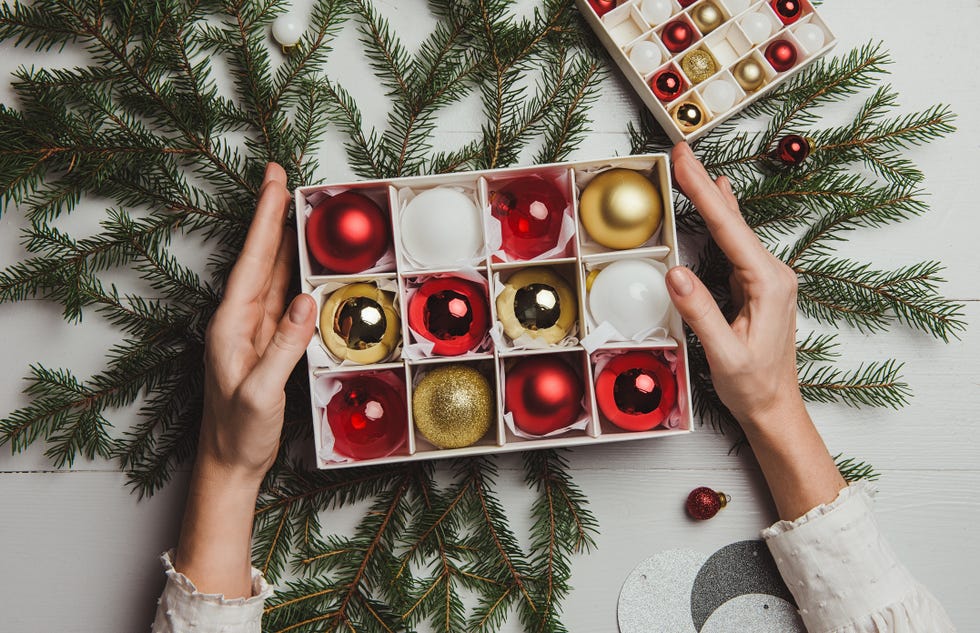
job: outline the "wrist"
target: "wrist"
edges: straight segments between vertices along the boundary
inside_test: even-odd
[[[757,432],[764,433],[771,430],[784,429],[789,426],[797,426],[801,424],[812,424],[802,396],[797,392],[782,398],[775,399],[766,405],[747,412],[733,413],[746,432]]]

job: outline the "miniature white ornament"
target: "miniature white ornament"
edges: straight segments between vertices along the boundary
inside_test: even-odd
[[[653,41],[644,40],[634,45],[630,52],[629,57],[630,61],[640,74],[645,74],[650,73],[658,67],[663,60],[663,56],[659,47]]]
[[[751,3],[750,0],[723,0],[726,7],[728,8],[729,12],[733,16],[747,9]]]
[[[710,110],[716,114],[721,114],[730,109],[735,102],[737,95],[735,87],[733,83],[724,79],[714,80],[704,88],[702,92],[703,100]]]
[[[588,296],[589,309],[596,323],[608,322],[623,336],[632,338],[662,325],[671,304],[665,282],[665,268],[662,264],[642,259],[626,259],[617,261],[602,269],[592,281]]]
[[[672,8],[670,0],[643,0],[640,10],[642,15],[650,24],[655,26],[665,22],[672,16]]]
[[[399,223],[402,244],[408,256],[418,264],[426,268],[450,268],[473,262],[479,255],[484,243],[481,214],[473,200],[461,191],[446,187],[439,187],[420,192],[408,203],[402,212]]]
[[[286,13],[276,18],[272,25],[272,33],[275,40],[285,49],[295,46],[299,41],[306,27],[297,16],[290,13]]]
[[[754,12],[744,16],[739,23],[745,33],[753,44],[760,44],[766,40],[772,33],[773,25],[772,20],[764,14],[759,12]]]
[[[809,55],[814,53],[824,46],[826,39],[823,29],[814,24],[809,23],[798,26],[795,30],[794,33],[799,41],[801,46],[806,54]]]

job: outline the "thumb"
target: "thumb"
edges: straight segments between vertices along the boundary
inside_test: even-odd
[[[683,318],[702,342],[706,352],[717,352],[723,346],[727,346],[733,334],[729,325],[711,294],[693,272],[682,266],[676,266],[669,271],[666,278],[668,291],[675,306]]]
[[[286,313],[279,322],[276,330],[253,372],[253,379],[264,388],[283,389],[292,371],[305,352],[315,330],[316,304],[313,298],[306,294],[301,294],[292,301]]]

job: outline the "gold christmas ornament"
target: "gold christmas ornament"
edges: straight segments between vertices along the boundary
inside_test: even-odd
[[[742,88],[748,92],[752,92],[760,88],[765,82],[765,75],[763,67],[755,60],[750,58],[742,61],[733,69],[733,74],[736,80]]]
[[[700,4],[692,10],[691,16],[695,24],[702,34],[706,35],[721,26],[725,19],[720,9],[711,0]]]
[[[650,239],[660,226],[663,214],[663,205],[660,191],[650,180],[638,172],[628,169],[616,168],[601,172],[583,189],[580,200],[580,217],[586,231],[590,237],[603,246],[614,249],[626,249],[639,247]]]
[[[704,123],[705,117],[701,108],[696,104],[692,102],[684,102],[675,108],[672,113],[672,118],[681,130],[688,133],[697,129]]]
[[[495,415],[494,397],[488,380],[477,369],[461,364],[452,364],[438,367],[424,375],[414,389],[412,401],[414,424],[421,434],[431,443],[441,449],[460,448],[472,445],[483,437],[490,427]]]
[[[507,336],[514,340],[526,335],[542,339],[551,344],[557,344],[566,337],[573,328],[578,315],[576,297],[568,283],[550,268],[533,267],[522,270],[508,278],[502,293],[496,298],[497,315]]]
[[[329,295],[321,312],[319,326],[321,339],[330,351],[341,361],[347,360],[361,364],[377,363],[389,357],[397,346],[400,329],[399,318],[394,308],[394,294],[380,290],[376,285],[367,283],[355,283],[343,287]]]
[[[684,72],[695,85],[702,82],[714,75],[717,70],[717,66],[713,57],[706,51],[702,49],[695,49],[684,56],[681,62],[681,66]]]

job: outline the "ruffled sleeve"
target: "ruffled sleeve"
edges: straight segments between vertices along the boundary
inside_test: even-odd
[[[916,582],[881,535],[872,511],[870,489],[866,483],[860,482],[843,490],[833,503],[817,507],[795,521],[781,521],[762,532],[784,580],[795,598],[809,633],[945,633],[956,631],[943,608],[929,591]]]
[[[191,580],[173,568],[171,550],[160,556],[168,579],[159,602],[151,633],[182,633],[186,632],[231,633],[260,633],[264,602],[272,591],[259,570],[252,568],[252,597],[247,598],[227,599],[221,594],[207,594],[199,592]]]

